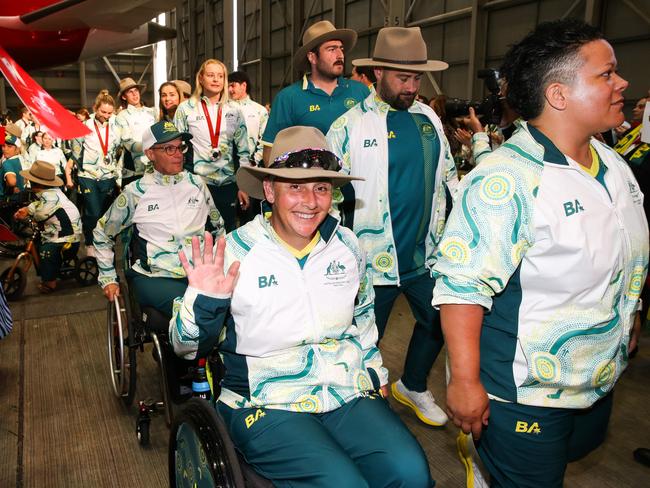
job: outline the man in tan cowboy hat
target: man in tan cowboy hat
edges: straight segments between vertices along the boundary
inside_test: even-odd
[[[369,89],[361,83],[343,78],[345,53],[356,45],[357,35],[355,31],[348,29],[337,29],[328,21],[320,21],[309,27],[304,33],[302,45],[296,52],[294,58],[294,66],[302,70],[308,71],[301,80],[281,90],[274,99],[269,120],[262,138],[264,148],[264,160],[268,161],[271,147],[278,132],[285,128],[297,125],[316,127],[325,134],[334,120],[368,95]]]
[[[296,485],[314,487],[357,486],[385,486],[432,487],[427,460],[419,444],[377,391],[386,389],[388,377],[376,344],[377,332],[374,320],[372,286],[367,279],[365,260],[354,233],[340,226],[331,211],[332,189],[357,178],[339,172],[340,160],[329,150],[323,133],[312,127],[296,126],[280,131],[273,146],[270,164],[265,167],[241,167],[236,177],[239,187],[255,198],[266,199],[269,210],[218,242],[215,255],[206,234],[206,252],[201,256],[198,240],[194,240],[192,265],[182,256],[190,285],[181,302],[175,303],[170,334],[176,353],[190,360],[218,347],[227,369],[217,407],[227,424],[231,438],[250,464],[277,486]]]
[[[444,227],[447,196],[455,193],[457,177],[453,159],[439,119],[430,107],[415,100],[423,72],[446,69],[447,63],[427,59],[427,48],[419,28],[388,27],[379,30],[372,58],[352,61],[354,66],[373,66],[377,80],[376,91],[333,123],[327,136],[333,151],[342,159],[344,173],[365,178],[366,182],[362,186],[353,181],[351,194],[352,206],[344,212],[344,224],[355,231],[370,263],[370,269],[376,292],[375,310],[380,339],[383,334],[395,300],[402,293],[406,296],[416,321],[406,358],[402,378],[391,386],[395,399],[413,409],[420,420],[430,425],[440,426],[447,422],[447,417],[427,389],[427,376],[444,343],[438,313],[430,304],[434,282],[428,270],[434,260],[433,249],[438,241]]]
[[[56,174],[56,170],[52,164],[37,160],[32,165],[29,170],[19,172],[23,178],[30,181],[32,190],[36,193],[38,199],[28,206],[20,208],[13,216],[21,221],[29,216],[42,225],[41,242],[37,245],[40,259],[39,272],[41,280],[39,288],[42,293],[49,293],[55,290],[57,277],[63,261],[76,256],[82,235],[82,226],[79,212],[76,207],[61,190],[63,182]]]
[[[132,78],[128,77],[120,80],[118,98],[120,104],[122,108],[116,117],[116,124],[121,129],[124,139],[130,142],[124,146],[125,150],[123,155],[122,186],[140,177],[144,174],[145,167],[149,161],[142,149],[142,133],[155,123],[157,114],[155,107],[146,107],[141,101],[141,93],[147,85],[136,83]]]

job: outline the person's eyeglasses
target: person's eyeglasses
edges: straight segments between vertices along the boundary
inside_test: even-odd
[[[178,146],[169,145],[163,146],[152,147],[152,149],[159,150],[163,150],[169,156],[173,156],[177,151],[181,153],[181,154],[185,154],[186,153],[188,149],[188,145],[183,143]]]
[[[300,168],[307,169],[315,167],[330,171],[339,171],[341,168],[341,163],[338,157],[329,151],[321,149],[305,149],[300,151],[288,153],[277,158],[268,168]]]

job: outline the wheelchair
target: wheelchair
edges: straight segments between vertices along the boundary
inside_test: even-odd
[[[225,424],[216,408],[213,400],[208,401],[200,398],[192,398],[186,402],[172,423],[170,435],[168,459],[170,488],[273,488],[273,483],[258,474],[235,449]],[[209,378],[214,378],[210,382],[213,399],[218,398],[220,391],[217,379],[221,377],[224,370],[218,353],[214,352],[208,359]]]
[[[20,246],[24,244],[24,248],[15,257],[14,263],[0,274],[0,278],[6,298],[11,301],[21,299],[27,284],[27,274],[33,263],[38,274],[40,263],[40,257],[38,251],[38,243],[40,242],[41,230],[39,225],[31,219],[26,219],[32,232],[25,242],[5,224],[0,223],[0,238],[5,244],[1,247],[7,257],[12,250],[18,251],[15,246]],[[76,254],[65,255],[57,278],[63,280],[74,278],[81,286],[89,286],[97,282],[98,270],[95,258],[87,257],[79,259]],[[14,247],[10,246],[15,243]]]
[[[150,441],[150,422],[153,415],[162,412],[168,427],[172,425],[175,404],[169,383],[170,373],[169,366],[176,358],[167,337],[170,317],[152,307],[140,307],[129,287],[125,270],[117,267],[120,293],[113,302],[107,304],[107,349],[112,390],[116,397],[120,399],[126,407],[130,407],[135,399],[137,380],[137,359],[138,351],[143,353],[145,344],[152,343],[153,347],[152,353],[158,369],[160,396],[158,400],[146,399],[138,401],[138,414],[136,419],[135,432],[141,446],[146,447]],[[123,263],[131,263],[132,250],[124,242],[130,241],[130,235],[121,237],[125,250]]]

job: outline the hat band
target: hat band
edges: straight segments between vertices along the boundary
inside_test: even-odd
[[[427,64],[428,60],[396,60],[384,58],[381,58],[373,56],[372,60],[374,61],[381,62],[386,62],[394,64],[412,65],[415,64]]]

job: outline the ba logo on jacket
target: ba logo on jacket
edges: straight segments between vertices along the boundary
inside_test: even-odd
[[[272,274],[267,277],[268,276],[259,276],[258,279],[258,285],[259,289],[279,285],[277,280],[273,274]]]
[[[148,211],[151,212],[157,210],[159,210],[159,206],[158,204],[154,204],[152,205],[148,205]]]
[[[378,147],[376,139],[365,139],[363,142],[363,146],[364,148],[373,147]]]
[[[565,213],[567,217],[585,210],[577,199],[576,198],[574,202],[570,201],[564,203],[563,205]]]
[[[320,106],[316,104],[317,105],[310,105],[309,108],[310,112],[320,111]]]

